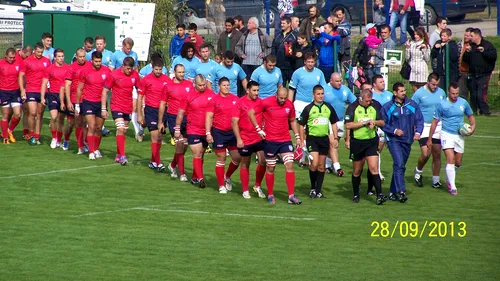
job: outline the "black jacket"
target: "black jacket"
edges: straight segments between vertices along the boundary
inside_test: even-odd
[[[450,78],[449,82],[458,82],[459,76],[459,59],[460,55],[457,43],[452,40],[448,42],[449,58],[450,60],[449,65],[450,67],[449,72]],[[446,73],[446,57],[447,55],[446,50],[446,46],[439,48],[433,47],[431,51],[431,57],[437,61],[434,69],[433,67],[433,71],[437,73],[442,77],[444,77]],[[441,44],[442,40],[438,40],[435,44]]]
[[[352,64],[351,64],[353,67],[358,66],[358,61],[360,66],[363,68],[370,68],[372,64],[369,64],[370,58],[369,49],[366,43],[365,42],[365,38],[362,38],[359,43],[357,48],[352,58]]]
[[[305,54],[309,52],[316,53],[316,50],[314,46],[310,43],[305,47],[299,46],[297,42],[294,47],[294,53],[295,65],[294,69],[297,69],[303,66],[304,66],[304,58]],[[302,54],[303,55],[299,58],[295,56],[297,52],[301,52]]]
[[[474,43],[470,43],[471,49],[469,52],[465,51],[463,57],[463,61],[469,65],[469,74],[476,77],[485,76],[489,76],[493,72],[497,58],[497,51],[491,42],[486,40],[482,39],[480,44],[478,45]],[[479,46],[484,48],[483,52],[479,52],[477,49]]]
[[[281,32],[275,36],[272,45],[272,54],[277,57],[277,66],[281,69],[289,69],[293,70],[295,65],[295,58],[292,53],[292,56],[286,56],[285,54],[284,43],[288,43],[293,47],[297,39],[297,32],[291,31],[285,35]]]

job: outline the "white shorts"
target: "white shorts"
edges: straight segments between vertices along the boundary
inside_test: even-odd
[[[298,119],[299,119],[304,109],[304,108],[310,103],[301,101],[295,100],[293,104],[295,109],[296,117]]]
[[[455,152],[464,154],[464,137],[458,134],[451,134],[447,132],[443,131],[441,133],[441,142],[442,150],[449,149],[454,149]]]
[[[432,137],[434,139],[441,139],[441,136],[442,124],[440,120],[437,125],[434,133]],[[428,138],[429,136],[431,124],[429,123],[424,123],[424,128],[422,133],[421,138]]]
[[[336,122],[338,130],[338,138],[340,138],[344,137],[344,122],[343,120],[341,121]],[[331,128],[331,127],[330,125],[329,134],[333,134],[333,132]]]
[[[385,136],[385,132],[380,128],[377,128],[377,134],[379,138],[380,143],[381,142],[385,142],[386,140]]]
[[[136,89],[134,86],[133,91],[133,100],[137,100],[138,98],[138,94]]]

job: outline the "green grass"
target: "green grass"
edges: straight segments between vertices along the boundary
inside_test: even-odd
[[[408,203],[389,202],[383,206],[376,206],[373,199],[363,196],[360,205],[351,204],[350,166],[346,149],[340,149],[341,163],[346,171],[344,179],[327,174],[324,186],[326,200],[308,199],[308,171],[296,167],[296,193],[304,202],[299,206],[287,206],[283,166],[278,166],[276,174],[277,203],[274,207],[255,197],[247,201],[241,197],[238,171],[233,178],[234,188],[230,195],[217,194],[214,172],[214,155],[207,155],[204,168],[210,186],[204,190],[171,179],[167,174],[156,174],[147,168],[150,153],[149,137],[145,143],[137,144],[129,133],[127,151],[131,163],[125,167],[114,165],[115,137],[103,138],[103,159],[90,162],[85,156],[76,156],[74,140],[71,151],[51,150],[48,146],[48,128],[44,128],[43,146],[31,147],[24,141],[9,145],[0,145],[0,243],[0,280],[269,280],[463,280],[500,280],[498,223],[500,216],[497,199],[500,195],[497,176],[500,165],[500,152],[498,148],[500,126],[496,117],[489,118],[479,117],[476,136],[490,136],[466,138],[466,150],[463,165],[457,176],[459,195],[453,198],[444,190],[430,188],[430,166],[425,167],[425,187],[417,188],[412,181],[412,173],[419,151],[415,144],[407,167]],[[421,228],[425,221],[467,222],[466,238],[455,237],[429,238],[429,227],[421,238],[401,238],[397,231],[392,239],[371,237],[373,221],[387,221],[392,226],[398,221],[417,221]],[[392,160],[385,149],[382,155],[382,172],[390,179]],[[172,146],[162,148],[162,157],[166,162],[172,155]],[[186,165],[190,172],[191,158],[187,158]],[[385,181],[383,190],[388,191],[389,181]],[[310,218],[315,220],[290,220],[296,218]],[[236,216],[227,214],[256,215],[252,216]],[[364,178],[361,190],[366,191]],[[444,183],[445,175],[442,169],[441,177]]]

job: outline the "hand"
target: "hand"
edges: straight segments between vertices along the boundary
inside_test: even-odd
[[[303,149],[301,148],[305,146],[304,145],[303,141],[301,141],[300,137],[298,138],[296,138],[296,145],[297,149]]]
[[[244,147],[244,143],[242,139],[240,138],[238,138],[237,141],[237,146],[238,148],[242,148]]]
[[[466,46],[465,50],[468,52],[470,52],[472,48],[471,47],[469,44],[468,46]]]
[[[477,46],[477,50],[480,52],[483,52],[484,51],[484,47],[480,46],[478,48]]]
[[[76,116],[78,116],[80,113],[80,104],[75,104],[75,106],[74,111]]]
[[[143,118],[142,114],[138,114],[137,119],[138,124],[143,125],[144,125],[144,116]]]
[[[429,137],[426,146],[427,144],[427,146],[430,150],[432,146],[432,138]]]
[[[302,52],[296,52],[296,56],[297,58],[301,58],[302,56]]]
[[[338,149],[338,139],[337,138],[333,138],[332,145],[334,149]]]
[[[248,58],[247,57],[246,54],[242,54],[241,58],[244,59]]]
[[[41,104],[44,106],[46,106],[46,102],[45,98],[41,98]]]
[[[379,4],[379,9],[383,9],[384,8],[384,4]]]
[[[258,58],[261,58],[259,59],[263,58],[263,54],[261,51],[258,55]]]
[[[368,127],[369,129],[373,129],[375,126],[375,121],[373,120],[369,120],[368,123]]]
[[[403,136],[404,134],[404,132],[400,129],[396,129],[395,134],[397,136]]]
[[[405,14],[406,11],[405,10],[401,10],[400,13],[401,15]]]
[[[103,119],[107,119],[108,117],[108,111],[106,110],[101,110],[101,114]]]
[[[66,105],[63,103],[61,103],[60,108],[61,111],[64,112],[66,111]]]
[[[414,139],[414,140],[418,140],[416,141],[420,140],[420,134],[416,133],[415,132]]]
[[[258,131],[258,133],[261,138],[261,139],[265,139],[266,135],[266,134],[263,130],[259,130],[261,131]]]
[[[209,144],[212,144],[214,141],[213,136],[211,134],[207,134],[209,135],[206,135],[206,139]]]
[[[349,139],[345,139],[345,145],[346,149],[350,150],[348,149],[350,149],[350,140]]]
[[[439,49],[440,47],[441,49],[441,44],[435,44],[435,46],[434,47]]]
[[[73,102],[72,104],[69,100],[67,104],[67,108],[70,112],[74,112],[75,111],[74,108]]]
[[[474,134],[475,130],[475,125],[471,125],[470,130],[471,128],[471,132],[468,134],[466,135],[469,136],[470,136]]]
[[[159,122],[159,124],[157,126],[158,130],[160,133],[164,133],[165,131],[165,126],[163,122]]]
[[[174,138],[178,140],[179,139],[181,135],[180,131],[175,131],[174,134]]]
[[[285,13],[284,11],[280,13],[280,18],[284,17]]]

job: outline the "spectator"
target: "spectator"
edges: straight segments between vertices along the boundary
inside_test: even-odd
[[[381,26],[386,24],[386,16],[384,7],[385,7],[382,0],[374,0],[373,7],[373,21],[376,25],[378,30],[380,31],[380,28]]]
[[[248,29],[245,26],[243,18],[241,15],[238,15],[233,18],[235,23],[235,28],[239,30],[242,34],[243,33]]]
[[[470,104],[473,111],[475,114],[479,109],[479,114],[490,116],[491,114],[488,105],[487,100],[488,86],[491,75],[495,67],[495,63],[497,59],[497,51],[493,44],[482,37],[482,31],[476,28],[471,31],[471,41],[470,46],[467,47],[463,57],[464,62],[468,63],[469,67],[469,74],[471,89],[471,93]]]
[[[409,80],[414,92],[421,87],[427,83],[428,74],[428,63],[430,59],[430,47],[428,44],[428,38],[427,34],[423,28],[417,28],[415,31],[415,41],[412,41],[408,44],[406,44],[406,49],[405,56],[411,67],[410,77]]]
[[[347,72],[348,68],[342,63],[351,61],[350,54],[350,44],[351,28],[351,24],[345,16],[345,12],[342,7],[338,7],[333,11],[338,20],[337,30],[341,38],[340,49],[338,53],[339,63],[344,67],[344,71]]]
[[[375,53],[374,68],[373,70],[374,74],[381,74],[381,69],[384,65],[384,50],[393,50],[395,47],[395,43],[390,36],[391,34],[391,30],[390,26],[384,24],[380,26],[380,36],[382,40],[382,42],[377,49]]]
[[[197,25],[194,23],[190,23],[188,26],[188,31],[189,35],[185,40],[185,42],[190,42],[194,44],[195,48],[195,53],[196,57],[200,58],[199,52],[199,48],[204,42],[203,38],[198,34],[197,33]],[[187,74],[187,70],[186,68],[186,72]]]
[[[457,43],[451,39],[452,33],[450,29],[447,28],[441,31],[441,40],[438,40],[431,50],[431,55],[432,59],[436,59],[436,68],[433,68],[433,72],[438,73],[441,78],[440,80],[439,87],[443,89],[449,88],[446,84],[446,57],[449,57],[449,82],[458,82],[459,74],[459,52]],[[445,46],[448,45],[448,48]]]
[[[460,96],[468,101],[469,99],[469,94],[470,86],[468,80],[468,73],[469,65],[463,60],[463,56],[465,52],[467,47],[470,46],[471,35],[472,27],[470,27],[465,30],[463,40],[459,42],[460,57],[459,62],[459,66],[460,76],[458,84],[459,84]]]
[[[317,27],[322,26],[320,25],[326,21],[320,16],[320,14],[318,8],[314,5],[313,5],[308,8],[309,17],[303,19],[301,24],[300,25],[299,29],[299,33],[304,33],[307,35],[307,39],[310,43],[311,41],[312,36],[314,36],[314,29]],[[329,75],[328,78],[329,80]]]
[[[394,42],[397,42],[396,33],[396,27],[399,21],[401,34],[400,35],[400,45],[404,45],[407,40],[407,29],[408,19],[407,10],[409,9],[411,0],[392,0],[392,4],[390,16],[390,26],[392,31],[391,36]]]
[[[284,17],[281,21],[281,29],[282,31],[275,35],[275,38],[272,45],[272,54],[277,57],[277,66],[282,72],[283,80],[283,84],[285,87],[290,80],[295,66],[295,58],[293,55],[293,47],[297,40],[297,33],[291,29],[291,19],[288,17]]]
[[[185,33],[185,28],[186,28],[184,24],[179,24],[176,26],[177,34],[171,39],[169,51],[169,56],[171,60],[175,59],[175,57],[179,56],[181,51],[182,46],[189,35]]]
[[[370,51],[368,46],[366,42],[367,37],[363,37],[360,41],[356,50],[355,51],[352,61],[352,68],[357,67],[362,69],[364,74],[370,79],[374,76],[373,68],[374,65],[370,63],[370,59],[372,55],[375,55],[376,51],[372,50]],[[367,30],[375,25],[372,24],[367,24],[365,28]]]
[[[291,19],[291,24],[292,30],[298,33],[299,33],[300,20],[299,17],[295,16],[292,16]]]
[[[295,69],[297,69],[304,66],[304,55],[309,52],[316,53],[316,50],[314,46],[307,41],[307,36],[305,33],[301,33],[297,36],[297,40],[296,43],[294,47],[295,65]]]
[[[436,22],[436,28],[430,35],[429,40],[429,44],[430,46],[434,46],[437,41],[441,39],[440,38],[441,31],[447,28],[447,20],[444,18],[438,16]]]
[[[242,34],[235,26],[235,21],[231,18],[227,18],[225,21],[225,29],[226,30],[221,33],[217,42],[217,52],[222,53],[224,53],[229,50],[233,52],[234,54],[235,50],[235,47],[242,35]],[[239,59],[236,59],[237,62],[239,62]]]
[[[259,24],[257,17],[253,17],[248,20],[248,28],[246,32],[242,35],[236,45],[235,50],[237,56],[241,57],[242,61],[242,67],[248,78],[252,75],[253,71],[263,63],[263,59],[271,53],[272,42],[268,35],[264,33],[258,28]]]
[[[334,40],[340,45],[340,37],[338,34],[334,34],[333,26],[330,22],[324,25],[324,32],[320,32],[318,27],[315,27],[315,34],[312,38],[314,45],[319,51],[319,69],[322,71],[325,78],[325,81],[330,78],[330,77],[333,72],[333,68],[335,63],[333,59],[334,57],[334,52],[338,52],[338,45],[336,50],[334,50]]]
[[[277,8],[278,12],[278,17],[275,17],[275,36],[276,38],[276,34],[280,32],[282,28],[281,23],[281,22],[285,17],[289,18],[294,15],[293,14],[294,10],[293,9],[292,0],[278,0],[278,4]]]

